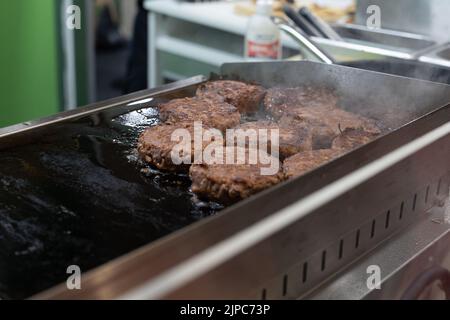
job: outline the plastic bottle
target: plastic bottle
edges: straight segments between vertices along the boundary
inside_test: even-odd
[[[250,60],[270,60],[281,59],[282,50],[280,38],[280,32],[277,26],[271,21],[270,16],[272,12],[272,0],[258,0],[256,6],[256,12],[250,19],[248,23],[248,27],[245,39],[245,57]]]

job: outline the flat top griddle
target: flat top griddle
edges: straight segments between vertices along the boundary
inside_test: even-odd
[[[2,246],[0,253],[0,299],[22,299],[62,282],[68,277],[66,270],[69,265],[79,265],[82,271],[86,271],[214,213],[223,207],[218,204],[198,201],[190,191],[191,181],[187,175],[163,173],[152,169],[139,161],[135,148],[138,135],[146,127],[158,123],[158,113],[154,107],[148,107],[112,118],[106,113],[102,114],[100,122],[96,123],[89,117],[55,128],[38,142],[1,152],[0,161],[0,242]],[[158,99],[150,104],[156,106]]]
[[[268,216],[327,184],[441,124],[449,108],[440,108],[449,102],[450,90],[448,86],[343,67],[313,63],[281,62],[274,63],[234,64],[223,66],[222,77],[260,83],[266,87],[312,85],[334,89],[339,94],[341,105],[347,110],[387,123],[392,132],[308,174],[270,189],[226,209],[214,203],[197,202],[189,190],[190,182],[187,176],[161,174],[139,164],[133,151],[138,133],[146,126],[158,122],[152,105],[158,100],[134,107],[134,101],[156,96],[167,99],[186,96],[205,79],[198,78],[53,117],[48,119],[0,130],[0,241],[5,249],[0,250],[0,292],[6,297],[27,297],[66,279],[66,267],[78,263],[84,272],[125,253],[130,253],[118,260],[111,261],[84,275],[83,290],[69,292],[63,283],[43,297],[97,297],[99,293],[115,297],[197,253]],[[281,234],[293,238],[270,242],[271,252],[283,255],[287,244],[302,248],[302,258],[321,248],[326,243],[372,218],[372,210],[346,213],[353,219],[339,219],[337,212],[332,228],[315,214],[306,217],[317,222],[312,228],[299,223],[305,231]],[[211,297],[242,296],[288,265],[287,253],[283,257],[260,262],[262,255],[251,256],[249,260],[257,261],[257,273],[249,263],[245,279],[224,273],[221,278],[212,273],[207,274],[216,281],[197,294],[207,294]],[[210,215],[214,216],[187,228],[182,228]],[[170,236],[158,241],[152,241],[181,228]],[[305,241],[292,243],[298,235]],[[136,253],[128,252],[148,243]],[[243,264],[232,265],[243,272]]]

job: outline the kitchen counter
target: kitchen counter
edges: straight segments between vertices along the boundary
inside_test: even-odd
[[[225,1],[194,3],[169,0],[146,0],[145,7],[148,11],[149,26],[148,41],[148,79],[149,87],[154,87],[163,83],[178,80],[200,74],[208,75],[212,72],[217,73],[221,65],[228,62],[235,62],[244,61],[244,38],[249,17],[236,14],[233,7],[238,1]],[[334,56],[337,61],[380,59],[391,57],[406,59],[410,59],[415,48],[385,46],[381,43],[369,43],[357,39],[342,41],[336,41],[320,38],[314,38],[315,42],[328,52]],[[402,44],[419,41],[421,45],[426,46],[430,43],[419,37],[389,31],[385,33],[379,33],[378,37],[392,41],[392,37],[398,37],[409,41],[395,41]],[[284,58],[298,55],[300,46],[283,32],[282,39]]]
[[[180,2],[169,0],[150,0],[145,3],[145,7],[149,12],[149,48],[148,52],[149,70],[149,86],[153,87],[169,80],[177,80],[200,73],[207,74],[211,72],[217,72],[222,64],[228,62],[244,61],[243,53],[244,39],[247,27],[248,17],[239,15],[234,12],[234,2],[212,2],[198,3]],[[285,35],[282,35],[282,42],[284,47],[294,49],[298,48],[297,44]]]

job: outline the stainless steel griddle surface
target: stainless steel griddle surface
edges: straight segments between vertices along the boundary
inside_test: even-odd
[[[101,115],[101,121],[87,118],[58,127],[38,142],[0,152],[0,241],[2,248],[0,252],[0,299],[26,298],[61,282],[67,278],[66,270],[69,265],[79,265],[82,271],[86,271],[214,213],[223,207],[216,204],[196,201],[189,189],[191,181],[187,175],[164,174],[150,169],[138,161],[135,146],[138,134],[148,125],[156,124],[159,120],[156,109],[150,107],[122,115],[113,119],[106,114]]]
[[[440,114],[435,112],[448,104],[449,86],[342,67],[311,63],[282,62],[275,63],[232,64],[223,66],[222,77],[260,83],[266,87],[307,85],[330,88],[338,93],[343,108],[385,123],[393,132],[308,174],[273,188],[224,210],[218,204],[198,202],[189,190],[190,182],[187,176],[165,174],[152,170],[139,162],[135,150],[137,136],[146,126],[158,123],[158,118],[154,106],[158,103],[156,99],[147,105],[129,108],[123,101],[131,102],[156,94],[161,98],[175,98],[193,94],[195,87],[205,79],[197,78],[152,91],[44,120],[0,130],[0,285],[0,298],[24,298],[61,283],[51,295],[92,297],[105,286],[112,288],[109,293],[115,295],[158,274],[161,270],[177,263],[305,196],[321,186],[396,148],[444,121],[438,115],[449,112],[445,107]],[[78,264],[84,272],[108,262],[85,277],[83,292],[68,291],[65,285],[67,265]],[[349,230],[353,223],[349,221],[341,229],[323,230],[317,226],[309,230],[311,239],[324,235],[331,238]],[[159,243],[153,241],[219,211],[223,212]],[[241,285],[247,289],[250,282],[224,276],[222,284],[233,292]],[[251,276],[266,274],[270,277],[274,276],[275,265],[258,264],[259,271]],[[120,265],[109,261],[146,244],[139,258],[130,254],[124,256]],[[274,259],[279,269],[282,265],[279,259]],[[428,114],[427,118],[416,120]]]

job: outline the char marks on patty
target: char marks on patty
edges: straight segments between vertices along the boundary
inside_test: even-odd
[[[351,150],[370,142],[380,135],[375,133],[366,131],[361,128],[347,128],[333,140],[332,147],[334,149],[341,149],[347,151]]]
[[[259,160],[255,163],[249,161],[249,148],[233,147],[225,147],[224,156],[230,151],[236,154],[241,151],[245,156],[245,161],[241,164],[235,164],[227,163],[225,158],[223,162],[228,164],[195,164],[190,167],[190,177],[192,181],[192,191],[197,194],[200,198],[208,198],[223,203],[232,203],[248,197],[281,182],[284,178],[281,169],[281,165],[277,158],[271,157],[267,153],[265,156],[272,161],[279,168],[275,174],[263,175],[260,168],[268,168],[269,164],[262,164]]]
[[[235,130],[239,130],[247,131],[252,129],[255,130],[257,136],[261,139],[261,135],[259,135],[259,130],[267,130],[267,149],[271,154],[272,137],[276,132],[272,130],[278,130],[278,135],[279,157],[282,160],[299,152],[313,149],[312,148],[312,136],[311,132],[308,128],[300,126],[288,126],[279,124],[271,121],[260,120],[253,122],[248,122],[235,127]],[[248,140],[246,140],[246,144],[248,147]],[[260,144],[258,147],[261,148]]]
[[[248,84],[239,81],[223,80],[216,81],[211,81],[201,85],[197,90],[196,96],[222,100],[234,106],[242,113],[254,113],[258,111],[260,104],[264,97],[266,91],[263,87],[256,85]]]
[[[294,178],[295,177],[300,176],[324,164],[341,155],[343,151],[338,149],[323,149],[321,150],[317,150],[301,152],[297,154],[286,159],[283,163],[283,172],[286,179]]]
[[[378,135],[381,131],[373,120],[364,117],[344,110],[336,107],[326,106],[315,106],[317,107],[299,108],[294,109],[282,116],[279,122],[282,125],[294,127],[298,126],[310,128],[313,138],[313,149],[326,149],[330,148],[334,139],[347,129],[361,129],[369,134]]]
[[[138,143],[138,151],[143,160],[161,170],[175,172],[188,172],[190,165],[194,161],[195,149],[195,144],[194,127],[189,123],[177,123],[176,125],[166,124],[161,124],[148,128],[140,135]],[[190,150],[186,150],[180,143],[182,140],[176,131],[179,129],[186,129],[190,136]],[[184,159],[184,157],[191,160],[187,163],[181,163],[177,164],[173,162],[172,158],[179,159]],[[204,148],[214,140],[214,137],[211,137],[211,141],[202,141],[202,150],[198,150],[198,152],[203,152]],[[172,137],[173,133],[177,136]],[[180,148],[176,148],[177,144]]]
[[[237,108],[223,101],[220,101],[216,99],[200,98],[195,97],[193,98],[188,98],[176,99],[159,106],[160,118],[163,122],[172,124],[183,123],[189,123],[193,125],[195,121],[201,121],[204,127],[216,128],[223,132],[227,129],[239,125],[241,117]]]
[[[336,107],[338,100],[337,96],[332,91],[322,88],[306,87],[282,88],[274,88],[268,89],[264,99],[264,106],[266,111],[273,119],[278,120],[284,115],[294,110],[294,109],[319,107],[324,108],[332,108]]]

